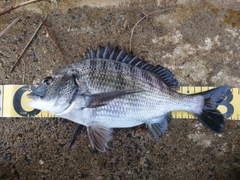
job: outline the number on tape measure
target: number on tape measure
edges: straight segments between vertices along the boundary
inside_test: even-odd
[[[225,98],[221,103],[218,104],[224,106],[225,106],[226,110],[227,109],[226,113],[222,114],[227,118],[231,117],[234,111],[234,108],[232,104],[230,103],[233,99],[233,95],[232,93],[228,93],[228,94]]]
[[[36,109],[34,109],[31,111],[27,111],[23,109],[21,102],[22,97],[25,92],[30,90],[29,88],[30,87],[26,85],[18,89],[14,95],[13,100],[13,105],[14,109],[19,115],[27,117],[30,116],[35,116],[40,113],[40,110]],[[30,85],[31,91],[32,90],[37,87],[31,86]]]

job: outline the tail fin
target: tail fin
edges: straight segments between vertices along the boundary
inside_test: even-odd
[[[209,128],[214,131],[218,133],[222,133],[224,130],[225,118],[221,112],[216,109],[221,101],[226,97],[229,92],[230,94],[230,86],[223,86],[204,92],[200,93],[197,95],[202,95],[204,99],[204,106],[203,106],[201,114],[192,113],[199,119],[199,120]]]

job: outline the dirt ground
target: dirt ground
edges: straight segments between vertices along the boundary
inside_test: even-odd
[[[39,18],[48,15],[46,22],[69,63],[84,59],[86,49],[90,47],[105,46],[109,41],[112,46],[124,47],[129,51],[130,31],[140,18],[153,11],[165,9],[165,11],[152,14],[141,21],[136,28],[133,38],[132,52],[153,64],[160,64],[172,70],[181,85],[194,85],[211,86],[230,85],[234,87],[240,87],[239,71],[240,45],[240,2],[233,0],[224,1],[218,0],[211,1],[163,0],[153,1],[137,0],[90,0],[86,1],[68,0],[51,0],[33,3],[0,16],[0,32],[19,16],[20,20],[0,39],[0,84],[36,84],[45,77],[55,72],[66,65],[60,53],[52,42],[49,34],[44,27],[41,28],[13,72],[9,73],[18,56],[22,51],[36,29],[40,22]],[[240,122],[227,120],[224,134],[216,134],[200,124],[197,120],[172,120],[168,131],[159,139],[159,143],[155,144],[148,130],[143,126],[126,129],[114,129],[113,138],[106,152],[102,153],[92,148],[86,134],[82,134],[77,142],[69,152],[66,148],[72,137],[75,124],[67,120],[56,118],[1,118],[0,123],[0,179],[56,179],[60,180],[73,179],[123,179],[240,179]],[[0,5],[2,9],[24,1],[1,0]]]

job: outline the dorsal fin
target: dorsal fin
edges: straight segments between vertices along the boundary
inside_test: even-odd
[[[172,88],[178,88],[178,82],[175,78],[172,72],[166,68],[163,67],[159,65],[155,66],[148,63],[144,61],[139,59],[138,56],[135,56],[131,53],[127,53],[125,49],[119,50],[117,47],[113,48],[109,45],[109,42],[105,48],[100,46],[98,47],[97,51],[90,47],[90,51],[89,49],[86,53],[86,55],[88,59],[101,58],[105,59],[114,60],[134,66],[150,72],[154,74],[158,77],[167,85]]]

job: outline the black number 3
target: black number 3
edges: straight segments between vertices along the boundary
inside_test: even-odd
[[[227,118],[231,117],[234,111],[234,108],[232,104],[230,104],[231,100],[232,102],[233,96],[232,92],[231,92],[227,94],[227,96],[219,105],[225,106],[227,109],[226,113],[222,114]]]

